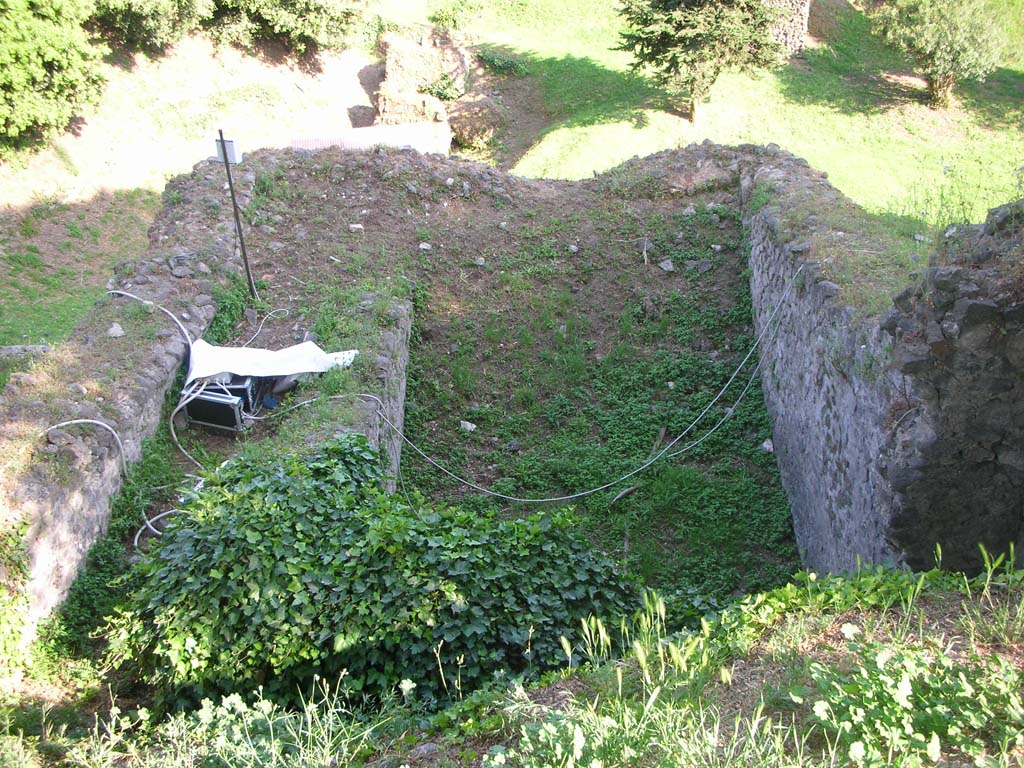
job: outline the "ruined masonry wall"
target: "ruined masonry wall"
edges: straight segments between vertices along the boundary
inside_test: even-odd
[[[751,285],[756,326],[761,331],[781,300],[776,327],[762,349],[762,386],[773,425],[774,450],[792,509],[797,540],[805,566],[820,571],[850,570],[859,560],[930,568],[936,543],[942,546],[944,566],[969,569],[979,566],[978,543],[997,553],[1014,543],[1024,551],[1024,300],[1018,269],[1024,254],[1024,201],[994,210],[985,225],[950,230],[936,261],[881,314],[866,316],[847,305],[845,289],[827,278],[833,259],[854,257],[862,213],[805,162],[773,146],[728,148],[705,144],[629,162],[614,173],[664,179],[662,194],[685,195],[710,187],[739,193],[750,238]],[[44,367],[13,375],[0,400],[0,522],[27,520],[31,563],[30,625],[59,603],[108,518],[110,499],[121,483],[116,445],[105,430],[59,430],[42,439],[46,426],[70,418],[99,418],[120,432],[129,462],[139,458],[142,438],[157,429],[164,399],[187,350],[174,329],[154,320],[150,336],[140,332],[140,305],[119,300],[101,302]],[[167,204],[151,230],[151,249],[141,264],[124,266],[111,284],[163,304],[179,315],[194,336],[200,336],[215,313],[214,288],[241,269],[221,167],[206,161],[168,187]],[[402,428],[411,308],[395,305],[376,360],[387,417]],[[396,475],[401,441],[367,408],[361,428],[387,452]],[[84,369],[77,361],[81,356],[121,362],[104,370]],[[256,177],[242,165],[238,173],[244,206]],[[828,221],[838,212],[847,232],[838,232]],[[124,326],[124,335],[108,333],[114,322]]]
[[[743,166],[741,186],[751,238],[751,287],[759,331],[792,282],[794,287],[782,305],[777,333],[763,351],[762,387],[772,420],[775,453],[792,509],[794,526],[803,562],[811,569],[842,571],[862,562],[904,564],[916,569],[931,568],[939,544],[944,568],[974,570],[981,566],[979,543],[994,553],[1024,547],[1024,302],[1016,266],[1024,254],[1024,201],[993,210],[985,224],[951,229],[933,263],[882,314],[865,317],[844,304],[844,289],[824,278],[825,263],[857,236],[857,231],[835,233],[826,223],[828,210],[852,205],[801,160],[772,148],[756,148]],[[816,211],[787,231],[779,217],[811,200]],[[758,189],[773,189],[771,205],[758,211],[751,207]],[[831,238],[832,256],[823,259],[821,244]]]
[[[134,300],[118,298],[101,301],[62,347],[55,349],[42,368],[12,376],[0,399],[0,523],[26,520],[29,564],[27,639],[37,622],[61,602],[83,563],[90,546],[106,528],[112,498],[122,486],[121,461],[114,438],[104,429],[91,426],[55,430],[43,438],[47,426],[74,418],[98,419],[114,428],[122,439],[128,464],[140,458],[142,440],[163,426],[162,409],[171,386],[188,352],[176,328],[161,313],[149,313]],[[191,175],[176,178],[168,186],[167,202],[150,231],[151,247],[141,263],[121,265],[107,287],[124,290],[163,305],[178,316],[194,338],[201,337],[217,310],[212,297],[217,287],[242,270],[223,167],[215,161],[199,162]],[[404,410],[405,379],[412,308],[407,302],[394,304],[389,314],[394,326],[383,334],[376,361],[385,414],[401,429]],[[389,456],[390,474],[396,476],[402,441],[379,418],[371,405],[353,427],[362,431]],[[243,164],[237,167],[235,178],[240,207],[248,204],[256,175]],[[103,370],[79,365],[79,359],[96,359],[97,355],[111,363]],[[116,322],[123,335],[108,333]],[[0,572],[0,589],[10,575]]]

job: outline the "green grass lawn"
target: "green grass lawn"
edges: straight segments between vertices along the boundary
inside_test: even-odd
[[[926,107],[923,85],[912,78],[912,65],[871,33],[869,21],[861,10],[841,2],[817,3],[812,16],[821,43],[778,71],[747,75],[732,72],[719,79],[695,126],[673,114],[665,97],[629,71],[630,56],[614,50],[620,26],[614,0],[520,0],[476,10],[468,2],[452,7],[464,7],[465,27],[483,42],[507,47],[525,58],[533,76],[539,78],[552,124],[515,165],[514,173],[533,177],[583,178],[633,157],[710,138],[718,143],[776,143],[826,172],[837,187],[871,212],[913,216],[923,224],[940,226],[953,220],[981,219],[986,209],[1021,194],[1018,170],[1024,158],[1024,1],[1000,0],[999,6],[1014,42],[1003,65],[984,83],[968,83],[959,91],[960,106],[939,112]],[[441,3],[404,5],[405,13],[436,11]]]
[[[118,261],[138,259],[148,246],[147,229],[160,203],[159,195],[143,188],[99,194],[87,203],[66,204],[54,199],[42,200],[0,226],[0,307],[0,345],[13,345],[61,342],[102,295],[104,286]]]

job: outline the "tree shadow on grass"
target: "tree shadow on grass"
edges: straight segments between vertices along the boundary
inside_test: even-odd
[[[527,67],[526,77],[534,79],[545,117],[538,124],[531,141],[523,142],[503,164],[511,167],[548,134],[564,128],[579,128],[626,121],[639,130],[648,124],[647,109],[666,109],[667,98],[664,92],[639,75],[610,68],[590,58],[567,55],[560,57],[544,57],[528,51],[501,49],[500,53],[522,61]],[[512,110],[518,109],[521,104],[506,104]]]
[[[266,37],[261,37],[253,40],[250,45],[232,44],[236,48],[246,54],[254,57],[258,60],[266,64],[277,67],[282,66],[294,67],[306,74],[313,75],[321,73],[323,69],[319,50],[315,45],[311,45],[302,53],[295,51],[293,47],[278,38]]]
[[[790,65],[775,72],[783,97],[792,104],[823,105],[845,114],[879,114],[899,105],[919,101],[927,96],[922,83],[911,74],[909,62],[872,30],[870,21],[864,12],[852,6],[845,0],[817,0],[812,6],[809,28],[816,45],[808,48],[791,60]]]
[[[957,96],[965,109],[975,114],[980,121],[988,127],[999,130],[1024,130],[1024,71],[1002,67],[993,72],[984,82],[966,82],[957,89]]]

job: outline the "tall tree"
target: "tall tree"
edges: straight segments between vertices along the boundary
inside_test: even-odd
[[[964,79],[983,79],[994,70],[1000,61],[1008,39],[989,0],[889,0],[876,8],[872,16],[876,26],[889,41],[902,49],[914,59],[927,79],[931,103],[937,107],[948,106],[955,86]]]
[[[780,60],[783,48],[771,35],[771,25],[776,12],[762,0],[625,0],[619,11],[626,21],[627,29],[620,34],[621,42],[617,49],[631,52],[634,57],[633,70],[650,70],[656,83],[683,98],[693,121],[697,103],[706,100],[714,83],[722,72],[728,69],[748,70],[772,66]]]
[[[91,44],[81,26],[93,8],[90,0],[0,0],[0,157],[7,149],[44,137],[53,131],[63,129],[82,107],[98,98],[102,81],[98,66],[104,50]]]

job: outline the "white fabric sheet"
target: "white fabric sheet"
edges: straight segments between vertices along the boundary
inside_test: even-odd
[[[241,376],[266,377],[277,377],[305,373],[320,373],[337,366],[346,367],[352,364],[359,350],[351,350],[327,354],[314,342],[308,341],[279,350],[213,346],[200,339],[193,343],[190,353],[189,371],[186,385],[196,380],[229,373]]]

